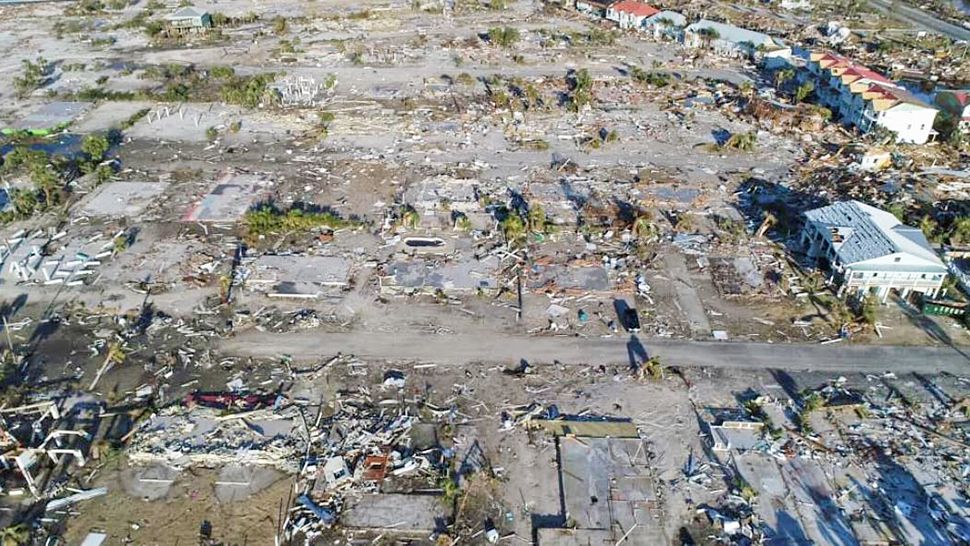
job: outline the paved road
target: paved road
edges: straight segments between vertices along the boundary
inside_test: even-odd
[[[960,375],[970,375],[970,348],[917,347],[784,344],[679,341],[624,337],[599,338],[553,337],[532,337],[486,332],[476,335],[442,335],[407,333],[372,333],[368,332],[328,333],[305,332],[286,334],[251,332],[218,342],[220,350],[242,356],[271,357],[288,354],[298,359],[312,359],[331,356],[339,352],[377,360],[407,360],[460,365],[478,362],[511,364],[523,359],[535,363],[549,363],[555,360],[568,364],[629,364],[631,352],[642,362],[644,355],[657,356],[667,365],[755,369],[777,368],[795,371],[805,370],[841,372],[880,372],[885,371],[934,373],[944,371]]]
[[[908,23],[915,27],[946,35],[956,40],[970,40],[970,30],[939,19],[923,10],[905,5],[902,1],[882,0],[869,0],[869,4],[879,11],[890,14],[894,18]]]

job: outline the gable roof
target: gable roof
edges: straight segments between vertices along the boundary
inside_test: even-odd
[[[867,89],[863,92],[863,99],[872,101],[874,110],[878,112],[891,109],[901,104],[907,104],[923,108],[932,109],[932,107],[909,92],[899,87],[880,84],[870,84]]]
[[[932,107],[901,87],[900,85],[877,72],[840,55],[829,52],[811,52],[810,60],[817,63],[823,70],[827,70],[833,75],[839,77],[843,85],[848,86],[851,92],[855,94],[861,94],[864,100],[872,101],[875,111],[885,111],[902,104],[907,104],[923,108],[933,109]]]
[[[749,42],[755,46],[762,45],[769,46],[773,46],[777,45],[776,41],[770,36],[762,33],[738,27],[732,25],[704,19],[688,26],[684,31],[697,33],[703,29],[711,29],[717,32],[721,40],[734,43],[738,43]]]
[[[904,253],[937,267],[947,270],[944,265],[930,245],[922,231],[917,228],[904,225],[892,214],[857,201],[842,201],[804,213],[808,221],[817,225],[832,244],[841,262],[846,266],[899,253]]]
[[[677,12],[668,10],[662,10],[650,17],[647,22],[648,24],[659,23],[660,20],[665,19],[669,20],[674,26],[681,27],[686,24],[686,18],[681,14]]]
[[[617,12],[628,13],[636,16],[647,17],[657,14],[660,10],[649,5],[633,0],[623,0],[610,7]]]
[[[848,85],[862,80],[874,83],[880,83],[888,85],[896,85],[895,83],[879,73],[840,55],[829,52],[813,52],[809,59],[818,63],[821,68],[827,69],[834,75],[841,77],[843,84]]]
[[[165,18],[170,20],[175,19],[202,18],[209,13],[204,10],[198,9],[192,6],[186,6],[177,10]]]

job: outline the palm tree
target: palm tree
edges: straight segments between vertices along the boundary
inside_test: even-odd
[[[472,226],[471,222],[467,215],[460,213],[455,216],[454,229],[461,231],[469,231]]]
[[[931,241],[935,239],[939,236],[938,232],[939,224],[929,215],[924,215],[920,222],[919,227],[926,237]]]
[[[746,97],[750,97],[754,89],[754,84],[749,80],[743,80],[739,86],[739,90],[742,95]]]
[[[643,239],[653,237],[657,231],[657,227],[653,220],[652,215],[648,212],[644,212],[635,219],[632,226],[632,231],[634,236],[640,239]]]
[[[705,48],[710,48],[712,43],[720,38],[720,33],[716,29],[707,27],[699,30],[698,33]]]
[[[499,226],[507,241],[510,246],[519,243],[525,238],[526,232],[526,226],[521,217],[516,214],[510,214],[500,222]]]
[[[693,222],[693,218],[689,212],[684,212],[678,215],[677,221],[674,227],[676,231],[681,232],[692,232],[694,228]]]
[[[112,242],[112,250],[113,254],[118,254],[126,250],[128,247],[129,242],[127,237],[123,235],[114,238]]]
[[[0,546],[20,546],[26,544],[30,538],[30,530],[25,524],[18,524],[16,525],[6,527],[0,530]]]
[[[649,378],[655,380],[661,380],[664,376],[664,368],[659,358],[654,355],[644,362],[640,369],[640,374],[641,378]]]
[[[753,131],[749,132],[732,134],[729,139],[725,142],[724,147],[736,149],[740,151],[752,151],[756,148],[757,142],[757,133]]]
[[[546,216],[541,206],[537,204],[532,204],[529,209],[527,218],[528,222],[528,227],[531,232],[537,233],[541,233],[545,231],[546,221]]]
[[[774,72],[774,83],[777,89],[781,89],[784,85],[787,82],[794,78],[794,69],[782,69]]]
[[[50,207],[53,203],[54,192],[60,189],[61,185],[60,181],[55,173],[45,164],[32,170],[31,174],[31,178],[36,189],[42,192],[44,196],[44,207]]]
[[[223,303],[228,303],[231,292],[232,282],[232,278],[228,275],[222,275],[219,277],[220,299]]]
[[[667,17],[660,17],[656,22],[661,34],[667,35],[671,29],[674,25],[673,21]],[[658,33],[655,29],[655,34],[659,34]]]
[[[37,206],[37,196],[33,191],[20,188],[13,190],[10,196],[14,211],[18,217],[25,218],[32,215]]]
[[[116,341],[109,343],[106,353],[106,357],[101,367],[98,371],[88,390],[93,390],[102,377],[111,367],[115,363],[120,364],[124,362],[127,356],[125,348],[121,342]]]
[[[950,236],[950,240],[951,244],[958,246],[970,243],[970,217],[962,217],[954,221]]]
[[[402,224],[407,228],[411,229],[415,229],[419,226],[420,222],[420,215],[414,208],[410,206],[406,206],[402,214]]]

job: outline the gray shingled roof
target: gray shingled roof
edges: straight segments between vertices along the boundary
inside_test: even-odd
[[[840,236],[843,240],[841,244],[834,244],[838,257],[843,264],[849,265],[897,253],[906,253],[916,257],[945,267],[920,229],[902,224],[896,217],[889,213],[857,201],[845,201],[805,212],[808,221],[817,224],[831,241],[833,236]]]

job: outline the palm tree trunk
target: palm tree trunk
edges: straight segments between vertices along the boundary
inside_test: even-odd
[[[109,370],[111,365],[113,361],[113,356],[109,349],[109,353],[104,362],[96,374],[90,386],[89,385],[89,390],[93,390],[103,375],[105,373]]]

